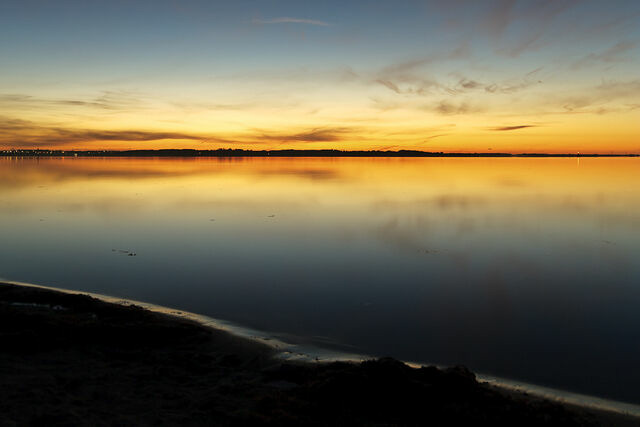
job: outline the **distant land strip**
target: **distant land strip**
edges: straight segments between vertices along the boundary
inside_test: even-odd
[[[474,153],[456,152],[430,152],[414,150],[382,151],[377,150],[363,151],[347,151],[330,149],[310,150],[295,150],[291,149],[273,150],[218,149],[214,150],[176,149],[141,150],[69,150],[16,149],[12,150],[0,150],[0,156],[5,157],[638,157],[640,154],[598,154],[576,153]]]

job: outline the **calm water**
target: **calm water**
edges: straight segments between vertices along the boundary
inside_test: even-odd
[[[356,352],[430,363],[464,364],[476,371],[640,404],[640,197],[640,159],[481,159],[259,159],[2,159],[0,166],[0,277],[137,299],[191,311]]]

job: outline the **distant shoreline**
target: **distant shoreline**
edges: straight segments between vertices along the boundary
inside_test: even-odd
[[[258,150],[228,149],[206,150],[182,149],[138,150],[43,150],[39,149],[29,150],[18,150],[0,150],[0,157],[383,157],[483,157],[492,158],[525,157],[573,158],[578,157],[640,157],[640,154],[624,154],[552,153],[484,153],[444,152],[432,152],[412,150],[385,151],[373,150],[368,151],[358,150],[351,151],[335,150]]]

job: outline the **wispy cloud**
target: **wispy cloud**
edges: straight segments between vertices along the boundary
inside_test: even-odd
[[[68,128],[56,126],[40,125],[30,121],[4,117],[0,117],[0,144],[4,145],[29,146],[52,145],[63,145],[98,141],[107,142],[115,141],[140,142],[167,140],[183,140],[200,141],[210,139],[200,135],[176,132],[169,132],[134,130],[103,130]]]
[[[627,59],[624,54],[636,47],[637,43],[628,41],[622,41],[598,53],[590,53],[572,64],[571,67],[573,70],[600,63],[608,63],[621,62]]]
[[[500,127],[495,127],[489,128],[489,130],[496,131],[510,131],[523,129],[528,128],[538,127],[538,125],[525,124],[525,125],[504,126]]]
[[[433,63],[461,59],[468,58],[470,55],[470,46],[466,43],[464,43],[451,50],[434,53],[420,57],[411,59],[393,64],[386,67],[381,70],[381,74],[386,75],[395,75],[402,74]]]
[[[168,132],[145,131],[129,130],[112,131],[98,130],[78,130],[54,129],[60,138],[69,141],[128,141],[153,141],[170,139],[175,140],[200,140],[204,137],[184,133]]]
[[[442,100],[434,105],[428,105],[423,108],[443,115],[454,115],[474,113],[481,112],[482,108],[476,105],[471,104],[467,101],[456,102],[448,100]]]
[[[513,39],[509,38],[505,39],[507,44],[497,52],[512,57],[517,57],[525,52],[538,49],[544,45],[550,42],[549,40],[553,33],[552,28],[556,22],[555,18],[571,8],[580,4],[579,0],[541,0],[532,2],[526,4],[527,7],[521,9],[518,14],[513,14],[511,19],[521,21],[526,24],[519,38]]]
[[[428,142],[433,139],[442,137],[450,135],[447,133],[443,133],[441,134],[437,134],[424,137],[422,142],[424,143]]]
[[[528,88],[543,82],[540,80],[524,80],[519,82],[514,83],[498,84],[490,84],[484,87],[486,92],[493,93],[498,93],[509,94],[517,92]]]
[[[285,24],[289,23],[298,24],[304,24],[318,26],[329,26],[333,25],[324,21],[319,20],[299,18],[289,17],[277,17],[279,18],[268,19],[264,19],[254,18],[251,23],[258,24]]]
[[[372,82],[385,87],[395,93],[401,95],[427,96],[437,94],[443,94],[456,95],[472,91],[483,90],[488,93],[499,94],[511,94],[528,88],[543,82],[539,78],[539,74],[543,67],[536,68],[520,77],[506,80],[501,82],[483,82],[463,76],[456,72],[449,73],[458,77],[458,81],[454,83],[443,83],[427,76],[424,68],[433,61],[441,61],[462,59],[468,56],[466,45],[462,45],[458,48],[448,53],[440,53],[395,64],[386,67],[377,72]]]
[[[492,10],[488,13],[484,22],[484,26],[490,34],[496,37],[502,35],[510,23],[512,16],[512,10],[516,4],[516,0],[498,0],[495,4]]]
[[[441,88],[441,86],[437,81],[424,78],[410,78],[404,77],[394,81],[387,78],[380,78],[373,81],[378,84],[379,84],[400,95],[415,95],[424,96],[433,93],[434,88],[435,89]]]
[[[489,37],[496,48],[496,52],[505,56],[516,57],[528,51],[535,50],[548,43],[553,42],[553,36],[558,31],[568,31],[565,24],[559,29],[557,17],[573,7],[580,5],[580,0],[542,0],[528,1],[506,0],[485,0],[481,2],[468,0],[450,0],[445,2],[436,2],[432,7],[442,16],[441,21],[447,24],[447,30],[456,30],[466,40],[472,43],[479,37]]]
[[[55,98],[45,98],[24,94],[0,94],[0,106],[5,105],[9,105],[13,108],[18,107],[26,108],[59,107],[84,107],[115,111],[116,110],[139,109],[143,108],[143,102],[137,94],[121,91],[104,91],[99,95],[91,98],[83,99]]]
[[[580,95],[574,95],[557,98],[557,100],[563,109],[565,113],[592,113],[603,114],[624,111],[630,111],[634,110],[635,102],[640,95],[640,79],[628,81],[610,81],[602,82],[600,85],[583,90]]]
[[[629,81],[606,81],[597,86],[596,90],[600,92],[607,97],[613,97],[611,98],[622,97],[637,97],[640,93],[640,79],[637,79]]]
[[[471,80],[466,78],[462,78],[458,83],[459,87],[466,90],[470,90],[480,88],[485,86],[481,83],[474,80]]]
[[[247,137],[257,142],[307,142],[311,143],[316,142],[337,142],[343,140],[345,136],[355,131],[353,130],[355,129],[343,127],[328,127],[324,128],[314,128],[292,133],[272,132],[256,131],[256,133]]]
[[[522,78],[511,79],[497,83],[484,83],[464,77],[460,77],[459,81],[452,87],[448,87],[447,91],[453,94],[471,91],[480,89],[488,93],[497,94],[511,94],[528,88],[543,82],[537,77],[537,76],[544,67],[540,67],[527,73]]]
[[[174,101],[169,103],[180,110],[188,112],[197,111],[244,111],[252,108],[256,106],[256,103],[249,102],[243,103],[214,103],[200,102],[178,101]]]
[[[446,51],[433,53],[429,55],[414,58],[391,64],[381,69],[375,73],[371,82],[381,85],[398,94],[405,95],[413,95],[426,96],[438,89],[442,89],[444,87],[434,79],[426,76],[425,68],[432,64],[458,60],[468,58],[470,54],[470,48],[466,43],[460,45],[454,49]]]

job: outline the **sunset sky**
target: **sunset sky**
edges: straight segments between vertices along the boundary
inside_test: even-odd
[[[117,149],[189,148],[308,149],[405,149],[458,152],[523,152],[640,153],[640,1],[523,1],[290,1],[57,1],[5,0],[0,3],[0,148]]]

